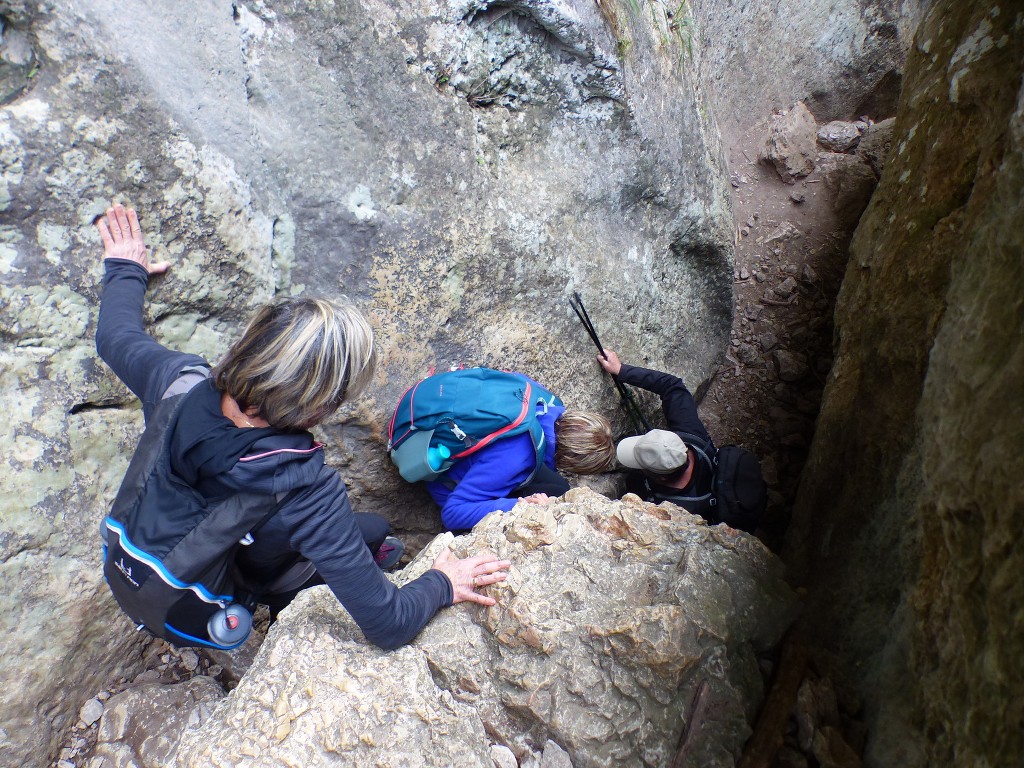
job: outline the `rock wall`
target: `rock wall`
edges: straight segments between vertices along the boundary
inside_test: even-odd
[[[661,10],[636,22],[635,42],[625,59],[606,13],[586,0],[517,0],[508,3],[351,0],[145,3],[140,0],[3,0],[0,4],[0,360],[2,471],[0,475],[0,633],[0,764],[25,764],[37,760],[114,668],[129,675],[138,653],[100,578],[97,527],[117,487],[142,423],[133,399],[96,358],[93,349],[100,247],[90,222],[114,199],[136,206],[155,256],[175,264],[148,294],[147,321],[154,336],[168,345],[217,359],[254,306],[283,293],[347,294],[367,309],[377,329],[381,364],[373,392],[324,429],[330,461],[342,470],[359,509],[381,511],[406,530],[433,531],[438,519],[422,492],[403,486],[384,455],[386,417],[401,392],[434,364],[468,363],[522,369],[545,381],[570,403],[616,410],[613,389],[597,373],[589,343],[565,302],[574,289],[582,292],[599,330],[628,357],[679,372],[695,384],[709,372],[727,340],[731,307],[731,220],[717,131],[696,95],[695,72]]]
[[[839,652],[862,693],[871,736],[865,761],[870,765],[1017,765],[1024,757],[1021,698],[1024,669],[1020,627],[1021,586],[1020,513],[1024,506],[1024,302],[1024,246],[1019,225],[1024,213],[1024,14],[1018,4],[936,2],[928,9],[910,55],[893,138],[894,151],[856,235],[837,311],[837,351],[791,531],[790,556],[812,588],[809,629],[821,645]]]
[[[730,135],[797,101],[805,102],[818,121],[849,120],[866,114],[877,120],[893,116],[902,81],[904,59],[919,18],[921,0],[899,0],[895,2],[828,0],[735,0],[725,3],[714,0],[690,0],[693,21],[688,31],[703,75],[702,82],[724,133]]]
[[[795,598],[783,580],[781,563],[754,538],[721,526],[711,527],[676,507],[647,504],[632,495],[617,503],[582,487],[542,506],[522,504],[509,514],[494,513],[452,546],[464,555],[486,546],[513,563],[508,582],[491,589],[499,604],[489,610],[467,604],[444,610],[411,645],[390,654],[370,647],[326,587],[305,591],[281,616],[244,679],[201,726],[185,726],[176,755],[177,766],[233,766],[242,755],[254,766],[319,765],[491,766],[493,750],[511,752],[512,766],[734,766],[765,690],[757,658],[776,645],[794,613]],[[399,576],[403,580],[419,574],[451,536],[441,537]],[[557,750],[566,762],[556,762],[547,755]]]

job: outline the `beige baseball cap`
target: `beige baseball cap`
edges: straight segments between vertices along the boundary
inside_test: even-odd
[[[627,467],[658,475],[670,474],[686,466],[688,459],[688,447],[679,435],[669,431],[656,429],[648,432],[644,435],[626,438],[619,442],[617,449],[617,457],[620,463]]]

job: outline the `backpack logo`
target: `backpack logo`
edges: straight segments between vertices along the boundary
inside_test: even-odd
[[[136,588],[140,588],[140,584],[132,576],[132,570],[131,566],[126,566],[123,557],[116,561],[114,565],[125,579]]]

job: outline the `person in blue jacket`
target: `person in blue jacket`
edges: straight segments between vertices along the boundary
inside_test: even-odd
[[[593,474],[608,470],[615,462],[615,446],[610,423],[598,413],[568,409],[563,406],[548,404],[538,410],[538,419],[544,430],[546,451],[541,464],[537,467],[537,454],[531,435],[524,433],[497,441],[476,453],[459,460],[442,478],[426,483],[428,491],[441,508],[442,523],[450,531],[470,530],[478,521],[493,511],[510,511],[520,499],[539,503],[568,491],[570,486],[560,473]],[[541,386],[524,374],[519,373],[526,381]]]
[[[223,360],[213,369],[199,356],[168,350],[146,333],[142,321],[143,298],[151,275],[168,271],[168,262],[151,264],[135,210],[115,204],[97,224],[104,247],[105,273],[96,339],[99,356],[141,401],[147,421],[161,398],[187,390],[173,434],[169,459],[172,472],[213,504],[238,491],[265,493],[283,499],[277,511],[257,531],[236,562],[248,582],[257,586],[257,599],[278,611],[302,588],[326,583],[369,640],[385,649],[407,644],[441,607],[465,601],[494,606],[496,600],[475,590],[505,580],[510,563],[486,553],[458,560],[445,548],[425,574],[400,589],[387,579],[375,560],[389,530],[384,518],[353,513],[340,475],[324,463],[323,446],[307,431],[332,415],[345,400],[356,398],[372,377],[374,362],[372,329],[356,308],[310,297],[278,300],[261,308]]]

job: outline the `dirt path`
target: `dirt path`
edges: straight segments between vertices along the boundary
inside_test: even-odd
[[[833,195],[819,167],[802,179],[786,184],[774,167],[758,160],[766,135],[766,120],[727,144],[736,226],[736,255],[734,277],[736,304],[729,351],[701,401],[699,413],[718,444],[738,443],[760,456],[770,491],[769,518],[762,537],[775,550],[780,546],[813,431],[824,385],[832,360],[833,313],[854,225],[847,209],[841,217],[833,208]]]

